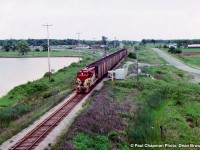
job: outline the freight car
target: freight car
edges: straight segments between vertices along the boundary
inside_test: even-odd
[[[86,68],[77,72],[76,85],[76,92],[79,93],[88,93],[93,85],[99,80],[103,78],[107,73],[107,72],[115,67],[120,60],[121,60],[127,55],[128,51],[127,49],[123,49],[121,50],[116,52],[108,56],[103,58],[100,60],[88,65]]]

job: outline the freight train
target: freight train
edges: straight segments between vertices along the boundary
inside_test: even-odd
[[[107,73],[107,72],[115,67],[119,61],[123,59],[128,53],[128,51],[127,49],[124,49],[120,50],[93,63],[88,65],[86,68],[77,72],[76,83],[76,92],[79,93],[89,93],[92,86],[94,86],[96,82],[103,78]]]

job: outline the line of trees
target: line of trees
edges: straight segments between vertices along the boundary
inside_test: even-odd
[[[7,40],[0,40],[0,46],[2,46],[2,48],[1,49],[7,52],[12,51],[19,50],[21,54],[21,52],[22,52],[23,55],[29,51],[27,48],[29,46],[42,46],[43,50],[43,51],[47,51],[47,40],[45,39],[32,39],[22,40],[11,39]],[[78,44],[78,40],[74,39],[67,39],[61,40],[55,39],[51,39],[50,41],[50,45],[55,45],[53,46],[62,45],[76,45]],[[132,45],[136,42],[135,41],[131,41],[125,40],[121,41],[118,40],[108,41],[107,39],[107,43],[106,45],[109,45],[109,47],[117,47],[121,44],[119,43],[121,42],[125,45]],[[81,45],[82,44],[91,45],[105,45],[105,37],[103,36],[102,35],[102,40],[97,41],[89,40],[80,40]],[[28,50],[24,51],[23,49],[25,48],[22,48],[22,51],[17,47],[19,47],[18,43],[26,45],[27,46],[23,46]]]
[[[50,41],[50,45],[76,45],[78,44],[78,40],[74,39],[65,39],[61,40],[55,39],[51,39]],[[45,39],[26,39],[28,40],[23,40],[27,42],[30,47],[30,45],[35,46],[42,46],[47,43],[47,40]],[[12,46],[18,42],[22,40],[11,39],[8,40],[0,40],[0,46],[5,46],[3,45]],[[102,44],[102,40],[97,41],[89,40],[80,40],[80,43],[90,45],[96,44],[97,46],[97,44],[101,45]],[[108,41],[111,46],[114,42],[118,43],[121,42],[125,44],[131,44],[135,42],[133,41],[125,40],[121,41],[117,40],[116,41],[114,40],[110,40],[112,41]]]
[[[162,43],[166,44],[173,43],[177,43],[177,47],[182,47],[180,46],[185,47],[186,47],[190,44],[200,44],[200,39],[181,39],[177,40],[179,39],[169,40],[162,40],[148,39],[142,39],[141,43],[144,45],[147,44],[151,43],[152,44],[158,44]]]
[[[27,41],[23,40],[22,40],[20,41],[19,41],[15,43],[10,43],[8,42],[4,43],[3,48],[2,49],[7,52],[12,51],[19,51],[19,53],[21,53],[23,55],[28,53],[28,51],[30,51],[29,45],[28,45]]]

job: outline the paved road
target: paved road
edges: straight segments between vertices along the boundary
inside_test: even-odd
[[[158,55],[164,59],[169,63],[179,69],[185,71],[192,73],[195,73],[200,75],[200,70],[192,68],[188,66],[173,58],[169,55],[168,55],[159,49],[157,48],[152,48],[152,50],[156,52]]]

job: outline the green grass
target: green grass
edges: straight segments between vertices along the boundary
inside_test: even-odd
[[[136,79],[120,80],[105,83],[104,87],[109,91],[104,97],[108,98],[108,99],[117,101],[117,103],[122,103],[127,100],[132,103],[130,113],[120,113],[127,125],[126,129],[122,131],[126,133],[122,141],[124,142],[121,143],[111,139],[117,139],[119,133],[111,132],[107,136],[112,145],[112,149],[130,149],[130,144],[140,143],[143,144],[147,143],[150,144],[176,144],[197,143],[199,142],[200,126],[199,114],[200,98],[200,88],[198,84],[188,83],[188,78],[185,72],[181,71],[170,65],[169,65],[154,52],[147,48],[146,49],[138,50],[138,55],[137,56],[142,62],[151,64],[155,66],[145,68],[146,72],[152,75],[156,79],[152,79],[145,76],[139,78],[139,82],[137,83]],[[71,138],[70,131],[63,135],[63,139],[60,141],[60,145],[64,141],[76,140]],[[162,140],[160,136],[160,126],[162,125],[164,129],[164,135]],[[124,61],[136,61],[133,59],[129,58]],[[97,99],[94,94],[93,101]],[[66,140],[69,135],[71,140]],[[93,107],[92,102],[90,107]]]
[[[200,57],[181,57],[183,58],[178,58],[183,61],[187,64],[191,66],[193,66],[197,68],[200,68]]]
[[[197,84],[188,83],[188,78],[185,72],[181,71],[170,65],[169,65],[154,52],[149,48],[142,49],[137,51],[137,56],[141,62],[151,64],[154,66],[142,68],[144,71],[152,75],[154,79],[144,76],[140,76],[138,83],[135,78],[133,78],[126,80],[116,80],[113,82],[109,81],[104,86],[106,93],[102,96],[111,101],[115,100],[117,104],[122,104],[126,101],[131,102],[131,108],[129,113],[125,113],[122,111],[119,115],[124,118],[122,119],[126,126],[120,132],[112,131],[107,135],[103,135],[99,133],[93,134],[84,133],[74,134],[74,136],[70,135],[70,131],[63,134],[61,139],[53,149],[60,149],[55,147],[60,145],[62,150],[64,143],[69,142],[78,149],[87,149],[91,147],[100,146],[100,149],[104,147],[112,149],[129,149],[131,144],[139,143],[146,144],[144,143],[153,144],[180,144],[197,143],[199,142],[200,128],[200,113],[199,109],[200,105],[200,86]],[[86,106],[88,108],[76,119],[77,123],[83,114],[84,115],[86,110],[95,107],[92,105],[98,97],[100,91],[95,93]],[[59,89],[66,89],[66,85],[60,83],[55,86],[53,82],[48,82],[47,86],[57,87]],[[160,133],[160,126],[163,125],[164,131],[164,136],[161,140]],[[58,78],[61,78],[61,74],[66,75],[63,69],[59,74]],[[50,95],[51,91],[45,91],[46,97]],[[76,124],[72,124],[71,128],[76,131],[80,129],[73,129]],[[135,59],[128,58],[126,61],[135,61]],[[94,131],[98,127],[98,124],[93,126]],[[73,68],[75,69],[76,65],[66,70],[68,71]],[[71,83],[70,78],[65,83]],[[22,108],[21,112],[26,111],[26,109]],[[71,71],[71,77],[73,77],[73,73]],[[57,77],[52,77],[57,81]],[[27,91],[32,92],[31,88]],[[46,99],[45,103],[48,103]]]
[[[83,49],[79,51],[80,50],[66,50],[62,49],[60,50],[54,50],[50,51],[50,56],[53,57],[57,57],[74,56],[79,56],[79,54],[82,56],[92,57],[91,55],[93,52],[93,50],[89,49]],[[19,58],[24,57],[48,57],[48,52],[44,51],[37,52],[33,51],[31,51],[24,55],[19,54],[19,52],[17,51],[13,52],[13,51],[10,52],[0,51],[0,57],[15,57]],[[102,50],[97,50],[95,51],[99,52]],[[98,54],[99,53],[95,54],[98,55]],[[111,50],[113,51],[112,48]]]
[[[98,135],[96,136],[91,136],[84,134],[80,134],[76,136],[74,140],[74,144],[76,145],[77,150],[111,150],[111,144],[108,139],[107,137]]]
[[[82,50],[66,49],[67,50],[62,49],[58,50],[54,49],[51,51],[50,52],[50,56],[53,57],[57,57],[74,56],[78,56],[80,55],[85,57],[86,56],[92,58],[93,56],[93,52],[95,52],[95,57],[99,57],[99,53],[101,53],[104,51],[101,49],[94,49],[96,50],[90,49],[80,49]],[[19,54],[19,52],[18,51],[14,51],[13,53],[13,51],[7,52],[0,50],[0,57],[6,57],[4,58],[11,57],[17,58],[26,57],[30,58],[33,57],[48,57],[48,52],[44,51],[37,52],[35,51],[31,51],[24,55]],[[112,48],[107,52],[110,54],[119,50],[121,49],[119,48]]]
[[[200,53],[200,48],[188,48],[190,49],[186,48],[181,48],[181,51],[184,53]]]
[[[168,49],[163,49],[164,52],[181,61],[187,65],[194,68],[200,69],[200,58],[198,57],[187,57],[189,56],[186,57],[173,54],[169,53],[168,54]],[[198,49],[194,49],[193,53],[194,52],[199,50]],[[186,50],[185,53],[187,50],[186,48]]]

